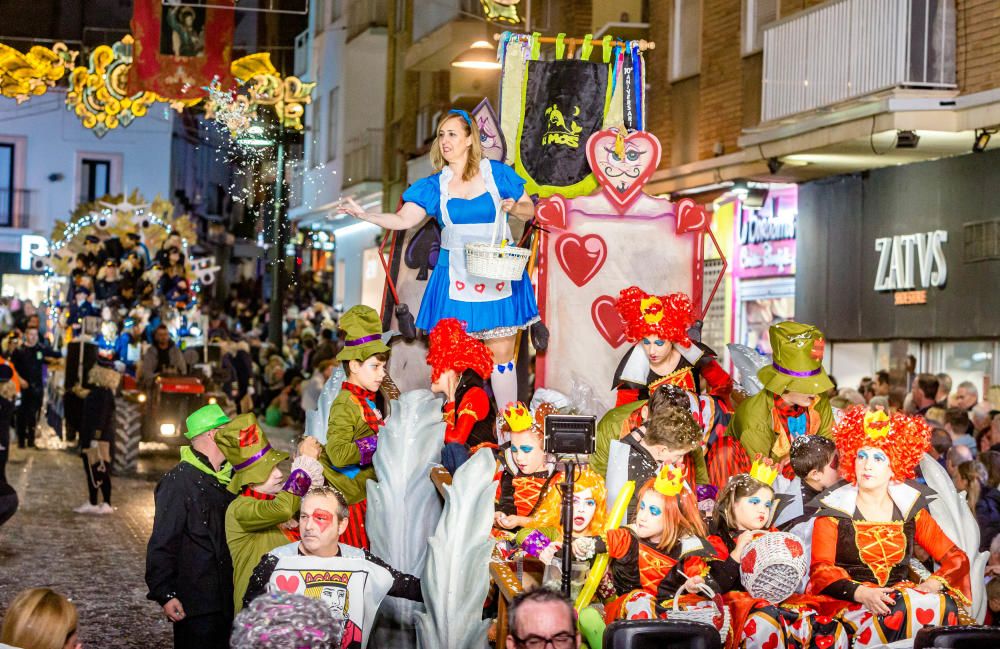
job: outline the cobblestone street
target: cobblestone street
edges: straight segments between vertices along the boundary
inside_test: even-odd
[[[145,599],[146,588],[144,582],[145,548],[153,521],[153,490],[158,479],[176,461],[173,453],[142,457],[137,475],[114,477],[112,499],[116,512],[106,516],[76,514],[71,509],[86,501],[83,468],[75,451],[13,449],[7,474],[20,499],[20,510],[0,530],[0,603],[8,603],[18,591],[31,587],[48,586],[72,599],[80,613],[80,639],[88,649],[171,647],[171,628],[155,603]]]

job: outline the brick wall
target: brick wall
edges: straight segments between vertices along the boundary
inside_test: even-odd
[[[715,144],[720,142],[728,154],[738,149],[736,142],[742,127],[742,96],[741,23],[742,0],[702,0],[702,38],[698,135],[698,159],[711,158]]]
[[[670,101],[671,89],[668,80],[668,72],[670,40],[671,2],[665,0],[660,2],[649,2],[649,39],[656,43],[655,49],[645,52],[645,60],[647,67],[647,94],[646,98],[647,116],[646,128],[660,139],[662,147],[661,168],[669,167],[671,159],[671,108]]]
[[[957,79],[961,93],[968,94],[1000,87],[1000,3],[995,0],[956,0],[957,26],[956,55]]]

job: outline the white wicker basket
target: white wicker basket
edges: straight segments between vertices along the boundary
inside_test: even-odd
[[[506,220],[506,215],[498,210],[494,225],[491,243],[474,242],[465,244],[465,255],[467,272],[471,275],[500,280],[518,280],[522,278],[524,270],[530,256],[530,249],[509,245],[503,246],[499,244],[501,226]]]
[[[689,591],[683,586],[677,591],[673,599],[672,609],[665,615],[666,619],[691,621],[707,624],[715,628],[719,633],[724,644],[730,629],[731,618],[729,608],[723,604],[721,596],[717,594],[706,584],[700,584],[694,588],[709,599],[711,606],[707,606],[695,608],[679,609],[679,601],[682,594]]]
[[[748,543],[740,562],[741,581],[749,594],[755,598],[764,599],[773,604],[781,603],[796,591],[807,570],[807,556],[802,541],[795,535],[784,532],[769,532],[757,537]]]

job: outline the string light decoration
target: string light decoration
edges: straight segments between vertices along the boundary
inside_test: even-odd
[[[0,95],[15,99],[19,105],[31,97],[42,95],[58,81],[64,77],[66,71],[72,68],[79,53],[69,49],[65,43],[57,42],[50,48],[42,46],[33,46],[25,54],[0,42]]]
[[[70,88],[66,98],[67,105],[81,120],[84,127],[92,129],[97,137],[102,137],[109,131],[119,126],[128,127],[135,118],[144,116],[152,104],[160,99],[154,92],[142,91],[128,95],[128,73],[132,63],[134,40],[131,35],[126,35],[112,46],[103,45],[96,48],[89,57],[89,67],[75,67],[70,75]]]

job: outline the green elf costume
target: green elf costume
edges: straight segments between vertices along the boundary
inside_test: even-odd
[[[298,456],[293,463],[291,471],[281,490],[274,494],[261,492],[255,488],[268,481],[274,467],[289,457],[287,453],[274,449],[257,423],[255,414],[247,413],[235,418],[216,434],[215,441],[235,472],[228,489],[237,496],[226,510],[225,525],[226,536],[233,562],[234,594],[235,612],[240,610],[251,574],[262,556],[282,545],[298,540],[298,530],[287,531],[278,526],[297,516],[301,499],[311,487],[323,485],[322,468],[319,462],[309,457]]]
[[[341,389],[331,404],[325,449],[324,473],[327,483],[342,492],[349,506],[349,524],[341,539],[349,545],[369,549],[369,542],[365,531],[366,495],[367,480],[377,480],[372,461],[377,447],[378,431],[385,421],[377,403],[380,395],[357,384],[349,371]],[[363,362],[377,354],[388,355],[390,348],[384,343],[381,320],[377,312],[370,307],[359,305],[351,308],[340,318],[340,327],[345,333],[345,346],[335,358],[341,362],[356,361]]]
[[[772,364],[761,368],[756,374],[765,387],[760,392],[739,404],[725,434],[739,441],[751,459],[759,455],[780,462],[788,458],[791,445],[795,438],[804,435],[820,435],[830,438],[833,421],[833,413],[828,399],[824,394],[834,386],[822,366],[824,339],[822,332],[812,325],[788,321],[772,325],[768,331],[773,354]],[[780,397],[789,391],[814,396],[811,404],[807,407],[792,405]]]

